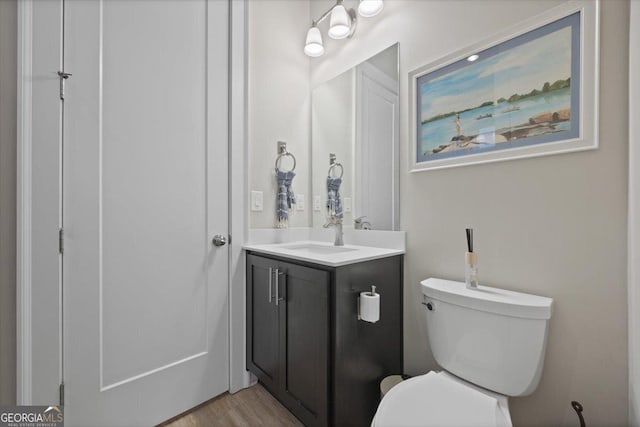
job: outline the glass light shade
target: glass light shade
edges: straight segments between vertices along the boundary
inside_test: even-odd
[[[308,30],[304,49],[304,53],[308,56],[313,57],[318,57],[324,54],[324,50],[323,43],[321,34],[319,29],[315,25]]]
[[[361,16],[366,17],[372,17],[376,15],[382,11],[384,5],[382,0],[360,0],[358,8],[358,12]]]
[[[344,6],[338,3],[333,9],[331,13],[330,20],[330,24],[328,34],[331,38],[336,39],[343,39],[349,36],[350,31],[351,19],[348,14]]]

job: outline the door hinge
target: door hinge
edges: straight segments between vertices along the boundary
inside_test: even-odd
[[[62,381],[59,386],[59,402],[60,406],[64,406],[65,390],[65,386],[63,381]]]
[[[65,229],[61,228],[59,230],[59,253],[62,254],[64,253],[64,230]]]
[[[65,80],[69,78],[69,77],[73,75],[70,73],[66,73],[62,71],[58,71],[57,74],[58,74],[60,83],[59,84],[59,96],[61,100],[64,100],[65,94]]]

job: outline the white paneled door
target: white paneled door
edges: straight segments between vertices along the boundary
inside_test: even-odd
[[[65,241],[63,260],[63,347],[66,426],[148,426],[166,420],[228,389],[228,245],[213,246],[214,235],[228,236],[228,42],[229,2],[218,0],[64,0],[64,69],[73,75],[66,81],[64,105],[63,206]]]

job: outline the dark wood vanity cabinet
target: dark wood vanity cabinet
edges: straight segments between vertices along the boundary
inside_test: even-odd
[[[248,365],[265,387],[307,425],[327,425],[327,405],[329,356],[327,344],[329,335],[329,311],[330,276],[328,272],[259,256],[248,255],[247,282],[248,331],[247,340]]]
[[[247,252],[247,367],[271,393],[307,426],[369,426],[379,402],[379,383],[385,376],[402,372],[402,255],[335,267],[296,261],[275,256]],[[370,290],[372,283],[381,295],[380,321],[373,323],[359,321],[357,315],[357,302],[360,292]]]

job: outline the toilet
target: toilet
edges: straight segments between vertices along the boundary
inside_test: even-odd
[[[553,300],[549,298],[484,286],[473,289],[466,288],[465,283],[434,278],[430,278],[421,282],[424,312],[430,346],[435,359],[442,371],[433,371],[402,382],[391,389],[382,399],[372,423],[373,427],[424,426],[483,426],[512,426],[508,403],[508,396],[527,396],[535,391],[542,373]]]

